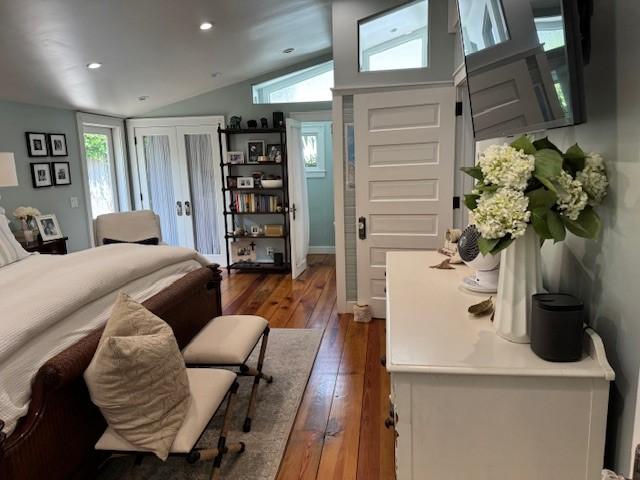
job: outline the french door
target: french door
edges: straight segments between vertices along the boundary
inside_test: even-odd
[[[217,130],[218,124],[224,126],[224,117],[193,117],[176,119],[136,119],[128,121],[130,138],[133,138],[132,150],[136,155],[133,163],[134,184],[134,195],[137,209],[152,209],[160,218],[163,241],[171,245],[193,248],[217,263],[223,264],[223,239],[224,229],[222,225],[222,184],[219,173],[220,163]]]

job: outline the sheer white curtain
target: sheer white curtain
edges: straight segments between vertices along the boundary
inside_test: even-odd
[[[179,245],[178,227],[176,217],[176,202],[172,172],[169,137],[161,135],[144,136],[144,153],[146,162],[147,180],[149,188],[151,209],[159,215],[163,241],[171,245]]]
[[[217,167],[214,163],[213,148],[210,135],[204,134],[186,134],[185,138],[187,162],[188,168],[193,212],[192,214],[194,229],[196,248],[201,254],[221,254],[221,249],[219,238],[217,216],[221,214],[217,205],[214,179]]]

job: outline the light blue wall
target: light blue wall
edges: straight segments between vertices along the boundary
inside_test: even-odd
[[[63,233],[69,237],[68,246],[72,252],[90,247],[90,242],[88,228],[87,213],[84,202],[84,191],[82,183],[80,156],[75,112],[71,111],[11,102],[0,101],[0,152],[14,152],[19,183],[18,187],[0,188],[0,206],[5,208],[10,219],[15,208],[19,206],[32,206],[37,208],[43,213],[52,213],[57,216]],[[42,162],[65,161],[70,163],[72,185],[33,189],[29,164],[34,161]],[[50,133],[65,133],[69,157],[28,158],[25,135],[27,131]],[[79,208],[71,209],[70,197],[78,197]]]
[[[309,243],[310,247],[329,246],[335,247],[334,218],[333,175],[333,163],[331,129],[331,122],[324,122],[325,137],[325,163],[326,175],[323,177],[311,177],[307,178],[308,195],[309,203],[310,231],[310,239]]]

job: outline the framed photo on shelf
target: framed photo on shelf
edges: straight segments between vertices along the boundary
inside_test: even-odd
[[[45,157],[49,156],[47,144],[47,136],[45,133],[31,132],[26,132],[27,148],[29,157]]]
[[[237,181],[238,177],[236,176],[228,176],[226,180],[227,184],[227,188],[231,189],[238,188],[237,185]]]
[[[45,215],[40,215],[35,217],[36,223],[43,241],[53,240],[55,239],[64,238],[58,222],[57,217],[53,214],[47,214]]]
[[[47,162],[43,163],[31,163],[31,167],[32,181],[33,188],[40,188],[49,187],[53,185],[52,177],[51,172],[51,167],[50,163]]]
[[[230,151],[228,152],[227,153],[227,162],[230,164],[243,164],[245,163],[245,159],[244,152],[240,151]]]
[[[282,163],[282,145],[278,144],[271,144],[267,146],[267,153],[269,158],[269,162]]]
[[[244,262],[256,262],[256,256],[255,243],[249,240],[241,239],[243,240],[237,240],[231,243],[231,257],[233,263]]]
[[[260,140],[250,140],[247,142],[248,158],[247,163],[254,164],[258,164],[258,157],[265,155],[265,142]]]
[[[237,188],[244,188],[249,189],[254,188],[254,181],[253,177],[237,177]]]
[[[250,229],[250,233],[251,235],[256,237],[261,235],[262,233],[262,231],[259,225],[251,225]]]
[[[53,178],[53,182],[55,186],[62,185],[70,185],[71,183],[70,171],[69,162],[52,162]]]
[[[65,134],[49,134],[48,137],[51,156],[58,157],[63,157],[68,156],[68,154]]]

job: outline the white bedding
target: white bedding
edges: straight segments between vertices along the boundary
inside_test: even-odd
[[[34,255],[0,269],[0,418],[6,422],[5,433],[12,433],[18,419],[26,414],[31,396],[31,381],[42,364],[79,340],[91,331],[105,323],[118,292],[125,291],[138,301],[146,300],[189,272],[209,263],[193,250],[164,246],[155,247],[126,244],[116,244],[83,251],[64,256]]]

